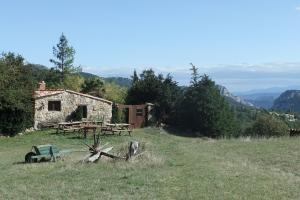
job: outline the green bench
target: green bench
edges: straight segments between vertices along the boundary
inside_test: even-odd
[[[30,152],[25,155],[25,161],[26,163],[30,163],[44,161],[52,161],[50,160],[56,161],[56,158],[61,156],[64,152],[60,151],[56,146],[49,144],[45,144],[47,145],[42,145],[32,146],[32,148]]]

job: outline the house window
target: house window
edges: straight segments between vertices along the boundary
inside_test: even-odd
[[[61,111],[61,101],[48,101],[48,111]]]
[[[143,116],[143,109],[136,109],[136,116]]]
[[[79,105],[78,107],[78,111],[79,109],[81,113],[82,111],[82,118],[87,118],[87,106],[85,105]]]

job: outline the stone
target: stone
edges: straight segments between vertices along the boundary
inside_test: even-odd
[[[59,90],[55,91],[35,91],[35,103],[34,126],[35,129],[39,128],[40,124],[49,122],[54,123],[64,122],[71,113],[75,111],[78,107],[83,105],[87,106],[87,118],[84,118],[84,120],[101,120],[103,117],[105,122],[110,122],[112,115],[112,102],[107,100],[89,95],[76,92],[68,90]],[[60,101],[60,107],[61,107],[60,111],[48,111],[48,101]]]
[[[136,141],[131,141],[129,147],[129,157],[136,155],[138,151],[139,145],[140,144]]]

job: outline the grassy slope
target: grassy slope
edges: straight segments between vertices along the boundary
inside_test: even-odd
[[[300,138],[293,139],[285,138],[264,140],[207,140],[181,137],[167,134],[159,129],[141,129],[134,132],[133,137],[121,136],[102,137],[102,143],[108,142],[115,147],[115,153],[125,146],[130,140],[134,139],[145,143],[146,151],[140,158],[129,162],[117,161],[119,162],[103,161],[96,164],[85,164],[78,162],[85,153],[79,152],[70,154],[63,159],[55,163],[21,164],[17,162],[23,161],[25,154],[33,144],[41,144],[50,143],[55,144],[61,148],[86,149],[81,143],[81,139],[74,138],[72,135],[64,136],[54,134],[50,131],[46,132],[36,132],[25,136],[12,138],[0,138],[0,199],[67,199],[123,199],[300,199]]]

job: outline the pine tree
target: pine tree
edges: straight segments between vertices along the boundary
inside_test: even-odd
[[[196,81],[195,76],[192,76],[191,86],[189,86],[184,95],[183,101],[182,101],[179,113],[181,121],[180,123],[187,129],[191,129],[195,132],[203,136],[212,137],[232,136],[235,130],[235,125],[234,116],[230,109],[228,104],[225,100],[220,94],[220,92],[213,81],[206,75],[203,75],[201,80]]]
[[[53,47],[53,54],[55,58],[56,59],[50,59],[50,62],[54,64],[56,69],[60,71],[61,73],[61,80],[63,83],[65,76],[65,74],[69,72],[75,71],[76,69],[73,65],[74,60],[74,56],[75,52],[74,48],[68,44],[68,41],[65,35],[64,36],[63,32],[59,39],[59,43],[57,45]]]
[[[131,75],[132,80],[132,84],[135,84],[139,79],[138,75],[137,74],[136,70],[135,69],[132,77]]]
[[[190,65],[193,67],[190,69],[192,72],[191,76],[192,74],[191,83],[192,84],[196,84],[198,82],[199,78],[198,67],[197,69],[195,65],[192,64],[194,63],[190,63]]]

